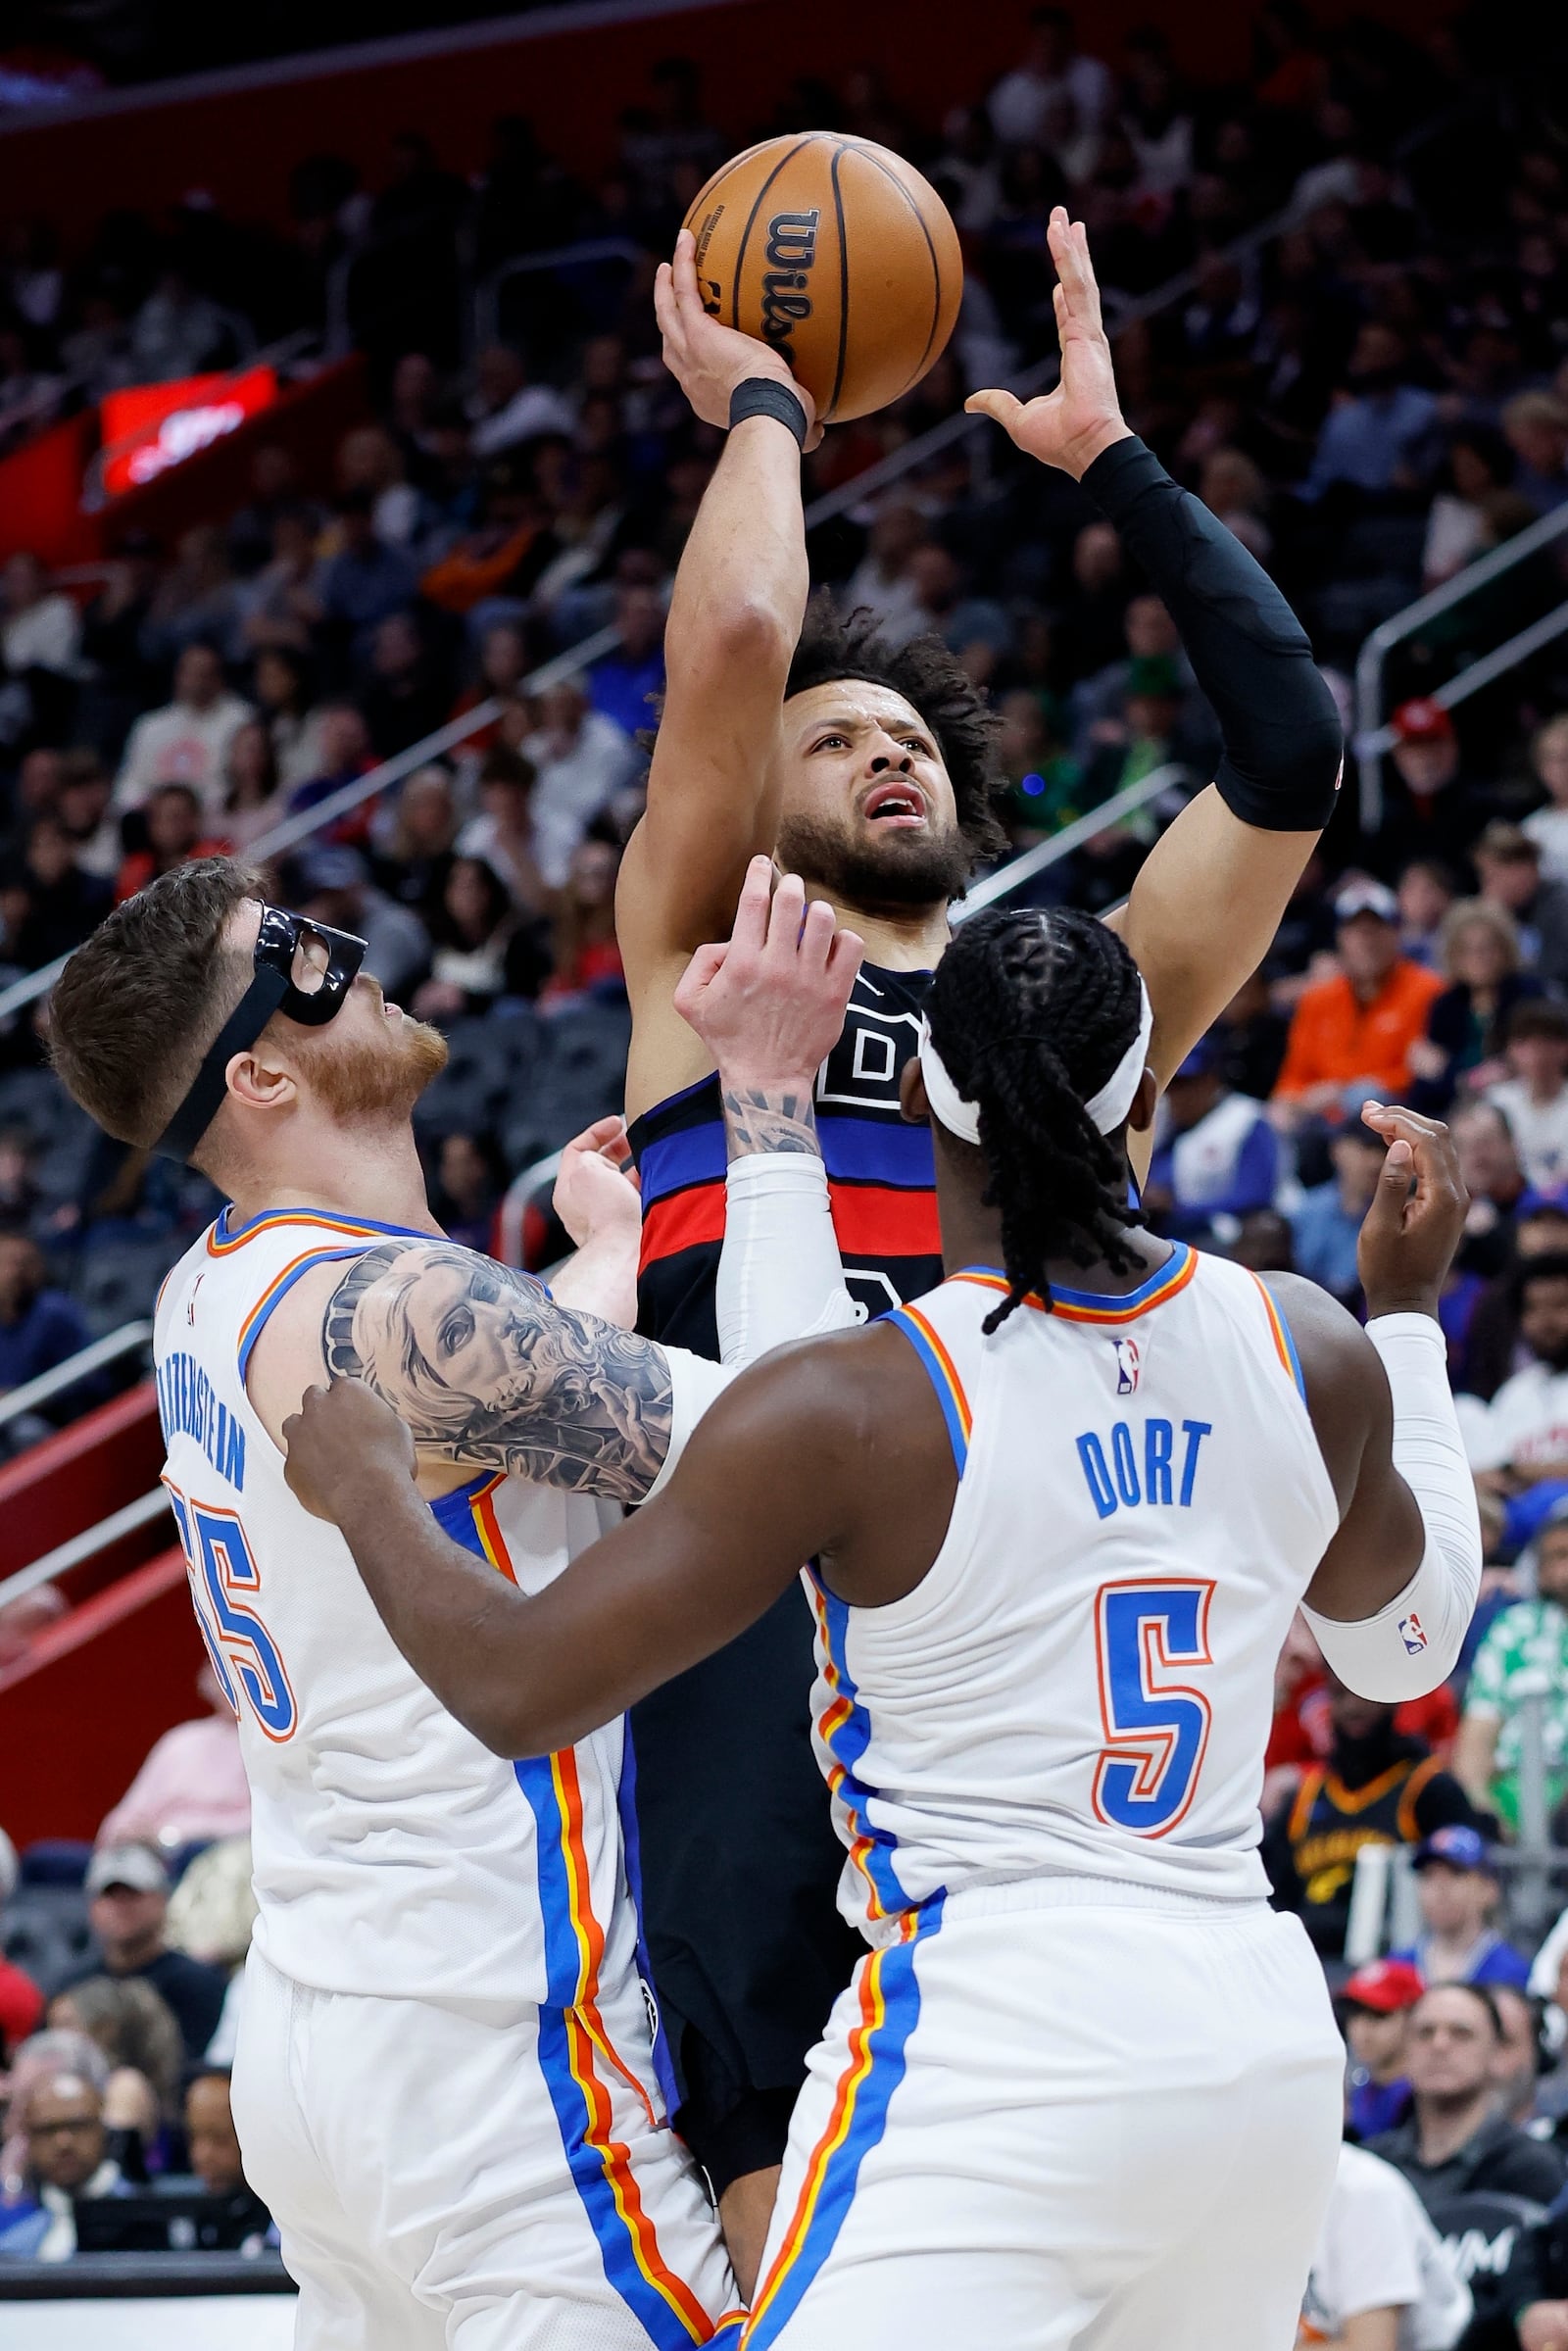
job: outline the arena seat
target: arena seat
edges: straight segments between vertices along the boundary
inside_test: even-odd
[[[48,1999],[81,1970],[91,1957],[92,1944],[85,1899],[80,1887],[24,1886],[20,1886],[0,1917],[0,1954],[30,1976]]]

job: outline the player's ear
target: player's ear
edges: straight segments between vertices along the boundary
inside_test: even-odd
[[[930,1124],[931,1112],[923,1076],[917,1056],[911,1056],[904,1068],[900,1083],[900,1107],[903,1118],[909,1123]]]
[[[1134,1096],[1127,1122],[1130,1131],[1146,1132],[1152,1126],[1158,1100],[1158,1084],[1153,1072],[1146,1067]]]
[[[249,1109],[273,1109],[292,1098],[297,1091],[297,1078],[288,1067],[254,1049],[233,1056],[226,1068],[227,1093]]]

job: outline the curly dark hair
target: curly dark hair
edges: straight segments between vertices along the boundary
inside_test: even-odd
[[[1007,838],[995,809],[1004,783],[995,761],[999,721],[956,659],[936,635],[925,635],[897,648],[878,635],[875,616],[863,608],[842,614],[826,589],[812,597],[784,689],[786,698],[847,678],[885,686],[907,701],[935,734],[955,795],[959,830],[970,852],[972,872],[1006,850]]]
[[[1108,1079],[1138,1032],[1142,1005],[1137,968],[1123,942],[1099,919],[1070,907],[1040,911],[1000,908],[984,910],[962,924],[937,967],[928,1006],[932,1043],[962,1097],[977,1105],[986,1177],[985,1203],[1000,1208],[1007,1296],[983,1326],[991,1332],[1032,1294],[1051,1306],[1046,1262],[1054,1255],[1085,1267],[1102,1261],[1120,1273],[1137,1268],[1127,1233],[1144,1220],[1130,1200],[1123,1140],[1100,1133],[1083,1107]]]

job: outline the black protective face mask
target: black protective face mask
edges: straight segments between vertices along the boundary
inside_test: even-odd
[[[265,904],[254,953],[254,975],[246,992],[205,1056],[189,1090],[153,1149],[156,1153],[186,1163],[223,1102],[228,1061],[253,1045],[276,1010],[303,1026],[318,1027],[330,1022],[341,1008],[363,961],[367,945],[365,939]],[[305,964],[301,952],[314,941],[327,950],[325,967]]]

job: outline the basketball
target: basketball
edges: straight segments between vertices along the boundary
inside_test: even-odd
[[[898,155],[869,141],[825,131],[780,136],[746,150],[713,175],[693,202],[684,223],[697,240],[696,268],[705,307],[711,315],[775,348],[814,399],[819,421],[844,421],[877,412],[920,381],[945,349],[956,319],[963,283],[958,237],[944,203],[923,176]]]

